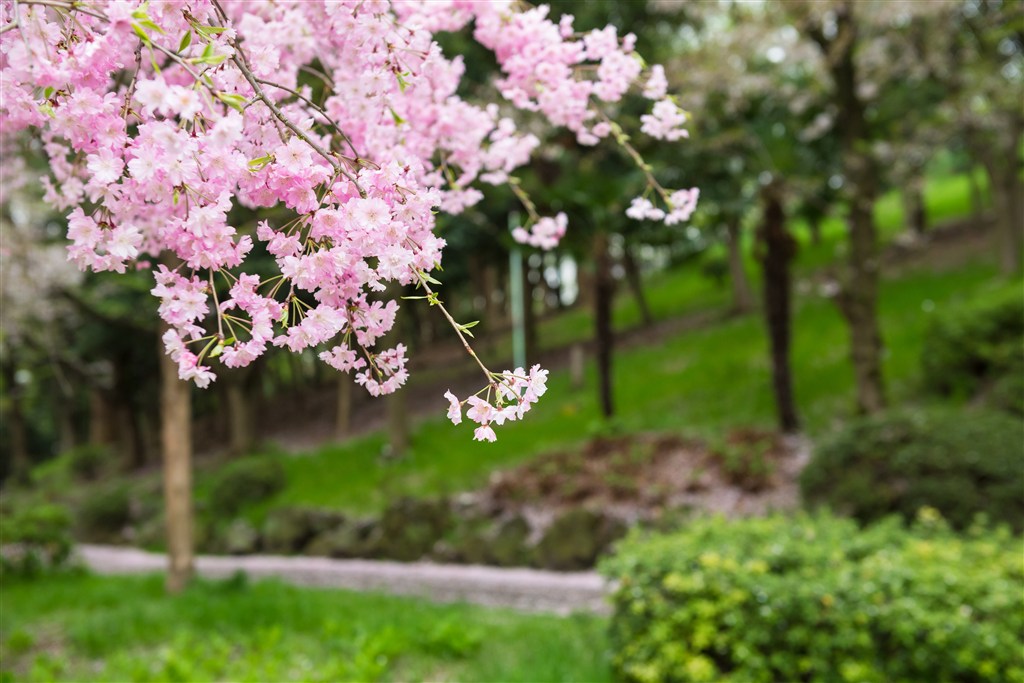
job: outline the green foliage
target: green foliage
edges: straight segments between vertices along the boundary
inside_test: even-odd
[[[965,528],[979,512],[1019,528],[1024,524],[1024,469],[1020,466],[1024,449],[1024,424],[1020,419],[994,412],[933,409],[923,411],[899,410],[853,420],[842,429],[818,444],[811,462],[802,474],[801,485],[805,499],[868,522],[896,512],[910,519],[922,505],[937,508],[955,527]]]
[[[233,516],[248,505],[260,502],[269,498],[284,488],[287,482],[285,470],[278,458],[274,456],[254,456],[231,463],[217,473],[208,497],[208,509],[214,517],[221,518]]]
[[[71,516],[65,507],[53,504],[37,504],[0,516],[0,543],[3,547],[0,557],[0,574],[35,575],[45,570],[60,568],[68,562],[72,551]]]
[[[1024,374],[1024,297],[1018,287],[981,298],[937,316],[929,327],[922,352],[922,363],[925,385],[938,394],[969,396],[975,394],[985,381],[1003,376]]]
[[[109,467],[113,460],[113,455],[108,446],[97,444],[84,444],[68,451],[65,455],[68,459],[71,472],[78,479],[89,481],[96,479]]]
[[[196,581],[181,595],[167,596],[162,577],[60,576],[38,582],[4,585],[4,609],[0,611],[0,680],[91,681],[212,681],[216,680],[315,681],[439,680],[454,681],[606,681],[610,675],[604,658],[606,620],[591,616],[559,617],[461,605],[440,605],[416,599],[288,586],[275,581]]]
[[[1004,530],[977,529],[968,537],[954,535],[934,511],[923,511],[921,521],[910,531],[892,519],[860,531],[853,521],[826,516],[776,517],[729,522],[718,518],[697,520],[679,534],[630,538],[602,570],[618,582],[611,628],[614,672],[629,681],[653,682],[692,681],[1003,681],[1024,681],[1024,665],[1019,644],[1024,631],[1022,543]]]
[[[129,486],[125,483],[119,482],[90,490],[76,509],[78,525],[85,537],[91,540],[113,540],[118,538],[124,528],[132,522],[132,499]]]

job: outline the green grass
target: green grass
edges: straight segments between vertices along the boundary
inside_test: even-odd
[[[277,582],[198,581],[177,598],[165,595],[161,577],[103,577],[70,574],[33,582],[5,581],[0,622],[1,680],[110,681],[210,681],[214,680],[301,681],[447,680],[458,681],[608,681],[606,620],[584,614],[564,618],[461,605],[437,605],[425,601],[331,590],[294,588]]]
[[[502,427],[497,443],[483,445],[473,442],[467,425],[453,426],[440,415],[414,429],[408,457],[398,462],[382,462],[379,456],[385,435],[375,435],[286,459],[287,488],[267,505],[292,504],[324,505],[355,511],[374,511],[397,494],[424,495],[453,492],[480,486],[494,468],[514,464],[556,447],[569,446],[608,428],[598,419],[594,368],[590,366],[582,389],[572,389],[566,372],[552,372],[549,391],[524,422]],[[728,428],[749,425],[771,426],[774,418],[766,340],[760,317],[751,315],[678,335],[658,345],[633,348],[616,354],[614,370],[615,394],[619,415],[612,426],[622,430],[678,430],[710,436]],[[882,284],[880,303],[881,324],[886,347],[885,374],[894,403],[912,398],[919,382],[919,354],[925,323],[938,310],[995,287],[1020,288],[1020,281],[1002,282],[987,259],[947,271],[921,268]],[[847,356],[847,330],[833,302],[814,296],[801,298],[794,320],[793,363],[796,399],[812,437],[853,411],[853,375]]]

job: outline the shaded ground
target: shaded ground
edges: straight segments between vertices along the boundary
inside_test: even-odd
[[[316,557],[294,557],[251,555],[241,557],[199,556],[196,563],[197,574],[206,578],[226,578],[240,572],[253,579],[275,577],[295,585],[338,588],[424,597],[439,602],[466,602],[489,606],[509,607],[526,611],[566,614],[579,611],[598,613],[608,612],[605,596],[607,587],[603,579],[594,572],[553,572],[529,569],[508,569],[488,567],[361,560],[341,560]],[[165,555],[128,548],[92,545],[80,545],[77,554],[92,571],[106,575],[155,573],[165,570],[167,561]]]

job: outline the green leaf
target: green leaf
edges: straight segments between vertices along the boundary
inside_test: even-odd
[[[208,26],[200,24],[195,24],[194,27],[197,33],[198,33],[205,38],[209,39],[211,36],[222,33],[227,30],[227,27],[215,26]]]
[[[191,31],[187,31],[180,40],[178,48],[178,52],[182,52],[190,46],[192,41],[192,35]]]
[[[273,161],[274,157],[271,155],[266,155],[252,160],[247,163],[250,170],[255,171],[260,170]]]
[[[399,115],[393,108],[389,107],[389,109],[396,126],[406,123],[406,120]]]
[[[217,97],[226,104],[240,112],[244,112],[244,105],[248,102],[247,98],[241,95],[232,93],[218,93]]]
[[[396,73],[397,82],[400,89],[400,92],[404,93],[408,87],[409,84],[405,77],[410,75],[409,71],[402,73]]]

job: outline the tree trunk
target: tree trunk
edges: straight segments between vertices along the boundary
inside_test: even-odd
[[[848,171],[855,193],[850,210],[849,220],[850,246],[846,282],[839,296],[840,307],[850,329],[851,357],[855,376],[858,410],[862,413],[874,413],[884,408],[886,404],[881,361],[883,349],[877,313],[878,272],[877,237],[873,214],[875,196],[874,181],[868,160],[862,156],[859,162],[851,163]]]
[[[337,408],[334,435],[335,441],[343,441],[351,434],[351,422],[354,382],[350,374],[341,372],[337,381]]]
[[[996,150],[987,150],[985,158],[995,214],[996,245],[999,252],[999,263],[1001,271],[1007,275],[1015,274],[1021,269],[1024,247],[1024,187],[1021,183],[1016,155],[1006,155]],[[1016,136],[1017,147],[1020,143],[1020,136]]]
[[[251,450],[253,443],[251,412],[243,377],[236,375],[241,369],[237,368],[222,374],[225,390],[226,416],[228,424],[228,450],[232,457],[242,457]]]
[[[917,173],[909,181],[903,193],[904,215],[904,226],[918,236],[924,235],[927,229],[927,219],[924,194],[924,178]]]
[[[650,327],[654,321],[644,292],[642,278],[632,248],[628,245],[624,245],[623,254],[623,264],[627,283],[635,299],[641,315],[642,323],[644,327]]]
[[[614,289],[607,234],[599,231],[595,236],[593,245],[595,270],[594,279],[595,335],[599,397],[602,415],[607,419],[614,415],[612,377],[613,332],[612,327],[612,305]]]
[[[787,434],[799,431],[799,422],[793,394],[793,384],[790,363],[791,329],[791,280],[790,265],[796,253],[797,242],[786,228],[784,212],[778,186],[770,185],[762,191],[764,214],[758,237],[763,273],[763,297],[765,318],[770,344],[774,396],[780,429]]]
[[[827,59],[834,86],[833,98],[837,108],[837,128],[841,135],[843,169],[850,195],[848,264],[838,302],[850,329],[851,355],[855,375],[858,410],[869,413],[880,410],[886,403],[881,367],[882,345],[877,314],[877,297],[878,283],[877,234],[873,213],[877,190],[878,170],[866,149],[870,141],[864,105],[858,94],[858,77],[855,56],[858,46],[857,23],[853,15],[854,3],[850,0],[834,6],[835,31],[828,37],[823,30],[811,28],[811,37],[818,43]]]
[[[972,162],[969,167],[968,174],[970,181],[972,217],[976,219],[983,215],[985,208],[985,194],[979,180],[975,165],[972,158]]]
[[[753,296],[744,264],[741,246],[740,226],[738,218],[731,218],[726,222],[727,230],[728,263],[733,299],[733,310],[737,313],[744,313],[750,311],[753,307]]]
[[[11,460],[9,476],[12,481],[21,482],[27,482],[30,468],[30,459],[28,449],[28,430],[22,406],[23,391],[18,385],[16,379],[16,368],[13,362],[4,363],[4,382],[7,395],[7,404],[8,412],[4,420],[4,425],[8,433]]]
[[[523,281],[523,299],[525,354],[527,361],[536,357],[538,346],[537,317],[534,294],[536,285],[531,278],[531,269],[528,263],[528,259],[524,257],[522,261]]]
[[[177,377],[177,364],[164,353],[161,344],[160,353],[160,379],[161,439],[164,475],[164,487],[168,558],[169,562],[166,586],[169,593],[177,593],[184,589],[194,572],[194,550],[193,546],[191,465],[192,451],[191,428],[191,386]],[[161,322],[162,331],[168,328]]]
[[[103,389],[91,388],[89,395],[89,414],[88,443],[98,445],[109,445],[114,441],[113,409]]]
[[[815,215],[808,218],[808,225],[812,244],[816,246],[820,245],[822,240],[821,231],[822,217]]]

